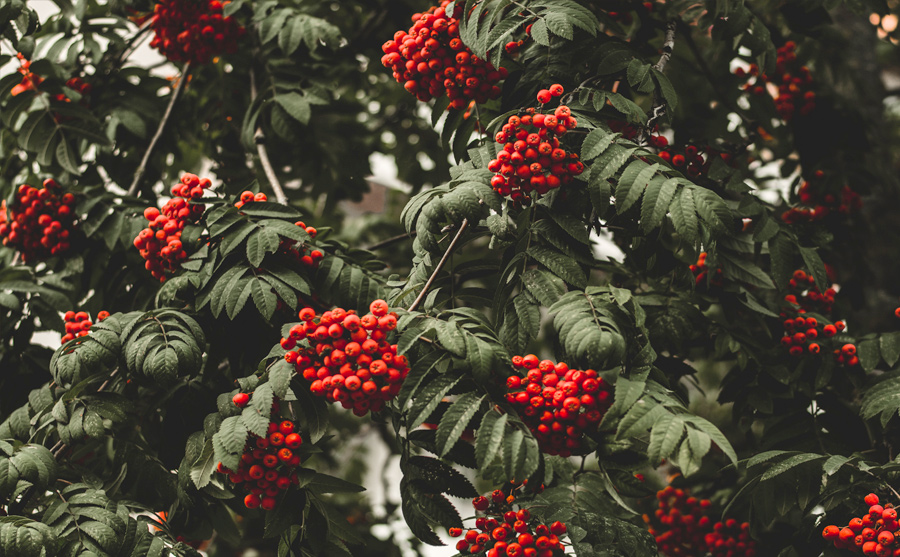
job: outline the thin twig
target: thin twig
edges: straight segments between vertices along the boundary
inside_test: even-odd
[[[675,34],[677,25],[677,21],[673,20],[667,23],[665,37],[662,49],[661,59],[652,67],[660,72],[663,72],[666,65],[672,55],[675,41]]]
[[[187,62],[182,69],[182,74],[174,90],[171,94],[170,100],[165,112],[136,172],[132,183],[127,192],[127,195],[132,196],[136,194],[147,165],[158,140],[159,140],[170,117],[175,104],[182,92],[188,79],[190,67],[190,62]]]
[[[418,296],[407,311],[414,311],[419,305],[425,297],[431,286],[442,269],[459,240],[469,224],[468,219],[464,219],[461,224],[456,234],[449,245],[443,256],[437,265]]]
[[[17,251],[14,256],[11,262],[10,266],[17,266],[20,262],[22,258],[21,256],[21,252]]]
[[[289,202],[279,181],[269,158],[265,143],[266,139],[261,127],[257,127],[254,134],[254,141],[257,147],[257,152],[265,174],[275,194],[277,202],[281,204],[288,205]],[[250,82],[251,104],[255,102],[257,95],[257,88],[255,82],[255,72],[251,66],[250,73]]]
[[[391,245],[397,242],[401,241],[405,239],[410,239],[415,237],[418,232],[414,230],[409,233],[402,234],[389,238],[377,243],[362,249],[369,251],[374,251]]]
[[[148,18],[136,31],[134,35],[128,40],[113,67],[118,67],[122,65],[127,58],[136,50],[138,41],[149,28],[152,23],[152,18]]]
[[[265,145],[265,136],[260,127],[258,127],[254,135],[254,140],[256,144],[258,154],[265,174],[275,194],[278,203],[288,205],[288,200],[271,164]]]

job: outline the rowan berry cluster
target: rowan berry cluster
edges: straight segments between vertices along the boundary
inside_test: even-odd
[[[832,525],[826,526],[823,530],[823,538],[833,543],[834,547],[838,549],[847,549],[857,553],[861,550],[864,555],[870,556],[886,557],[891,556],[900,557],[900,545],[896,538],[900,536],[896,533],[900,527],[897,518],[898,514],[892,504],[888,503],[881,505],[879,498],[876,494],[870,493],[863,499],[868,508],[868,512],[861,517],[857,517],[850,520],[848,525],[842,528]]]
[[[393,71],[393,76],[408,91],[424,102],[447,95],[451,108],[462,109],[471,101],[482,103],[499,97],[501,90],[496,84],[507,76],[507,70],[503,68],[495,69],[491,63],[476,56],[462,41],[459,35],[459,20],[464,8],[461,2],[455,3],[453,13],[449,14],[444,11],[450,0],[445,0],[438,6],[432,6],[423,13],[412,15],[413,26],[407,31],[397,31],[392,39],[383,44],[382,64]]]
[[[22,81],[13,87],[10,92],[11,96],[16,96],[24,92],[32,90],[36,91],[39,84],[43,81],[42,77],[32,72],[30,68],[30,61],[26,59],[22,53],[17,53],[16,56],[19,61],[18,73],[22,74]]]
[[[161,0],[155,7],[151,22],[151,27],[155,34],[149,45],[158,50],[168,59],[175,62],[207,63],[215,56],[221,53],[232,54],[237,50],[238,40],[247,32],[232,16],[224,17],[222,11],[224,5],[228,3],[217,0]]]
[[[355,311],[336,308],[318,315],[312,308],[306,307],[299,311],[299,319],[303,322],[291,326],[288,337],[281,340],[281,346],[288,351],[284,357],[310,384],[310,391],[315,395],[324,397],[330,402],[340,402],[343,407],[360,416],[381,410],[385,403],[396,396],[409,371],[407,357],[397,354],[397,345],[387,342],[387,335],[397,327],[397,317],[384,300],[375,300],[370,305],[370,313],[360,317]]]
[[[846,184],[842,186],[838,195],[831,193],[823,193],[825,173],[818,169],[810,180],[802,182],[798,189],[797,195],[800,205],[791,207],[781,215],[782,220],[789,224],[820,221],[833,214],[848,215],[862,208],[862,200],[859,194]]]
[[[156,278],[163,282],[170,275],[178,270],[181,264],[188,256],[181,241],[182,231],[186,225],[197,221],[205,210],[205,206],[199,203],[189,204],[188,201],[202,198],[205,190],[211,186],[211,181],[207,178],[200,179],[197,175],[187,173],[181,178],[181,182],[171,188],[172,199],[166,202],[161,211],[153,206],[144,210],[144,216],[149,222],[148,228],[142,230],[134,240],[133,244],[139,250],[142,257],[146,260],[145,267]]]
[[[88,334],[93,324],[88,313],[81,311],[77,312],[73,311],[68,311],[64,314],[65,328],[65,333],[60,340],[63,344],[77,337],[81,337]],[[109,316],[109,312],[105,311],[100,311],[97,315],[97,322],[102,321]]]
[[[688,266],[695,278],[695,284],[699,287],[708,284],[712,286],[719,287],[723,286],[723,273],[721,268],[709,269],[708,270],[706,260],[708,256],[707,252],[700,252],[696,263]]]
[[[706,175],[715,159],[720,158],[727,164],[732,164],[733,156],[729,153],[722,152],[711,146],[700,146],[689,144],[679,148],[670,145],[668,140],[665,136],[658,133],[649,133],[647,143],[658,150],[657,155],[676,169],[692,177],[702,176]],[[640,127],[621,121],[616,120],[608,122],[611,131],[619,133],[627,139],[635,139],[643,131]]]
[[[835,362],[851,367],[859,363],[855,345],[851,343],[838,344],[831,338],[846,328],[844,321],[835,321],[834,324],[823,323],[814,317],[806,316],[807,312],[815,312],[826,315],[831,312],[836,292],[832,286],[823,295],[815,285],[814,277],[800,268],[794,272],[789,282],[791,293],[784,296],[786,304],[780,314],[785,319],[783,323],[784,335],[781,340],[781,344],[789,349],[790,355],[799,356],[806,353],[817,354],[825,348],[832,347]]]
[[[75,215],[74,211],[75,197],[72,193],[64,193],[59,185],[52,179],[46,179],[40,189],[25,184],[18,187],[12,206],[8,207],[4,203],[0,203],[0,236],[4,245],[20,252],[24,261],[29,262],[42,259],[65,252],[70,246],[70,237],[75,225]]]
[[[280,244],[279,251],[293,257],[299,261],[301,265],[313,269],[317,268],[324,257],[324,252],[318,249],[309,249],[310,246],[299,244],[283,237]],[[313,226],[308,226],[302,221],[296,221],[295,225],[305,230],[308,235],[313,239],[317,235],[317,231]]]
[[[710,518],[712,504],[709,500],[692,497],[687,491],[668,486],[657,493],[658,507],[652,517],[645,514],[642,519],[649,525],[649,533],[655,537],[659,552],[667,557],[693,557],[699,555],[709,555],[713,557],[752,557],[756,555],[756,542],[749,537],[749,523],[739,523],[734,519],[715,522]]]
[[[568,152],[562,146],[558,138],[578,124],[568,106],[560,105],[551,113],[546,114],[529,107],[523,116],[512,115],[495,137],[496,142],[504,145],[494,160],[490,161],[487,168],[496,174],[491,180],[491,185],[498,194],[509,197],[515,202],[529,202],[531,191],[541,195],[570,182],[585,169],[577,154]],[[538,92],[537,99],[542,105],[563,94],[563,87],[557,84]]]
[[[261,192],[255,194],[250,191],[245,191],[240,194],[239,200],[235,202],[234,206],[239,209],[246,204],[254,202],[263,202],[267,201],[267,195]]]
[[[456,548],[460,553],[475,555],[484,554],[488,557],[552,557],[564,555],[565,547],[559,538],[567,533],[567,528],[564,523],[557,521],[549,525],[543,524],[526,508],[515,504],[516,498],[512,493],[508,495],[500,490],[495,490],[489,497],[479,496],[472,500],[473,507],[484,516],[478,516],[475,521],[475,529],[469,529],[464,532],[462,528],[449,528],[450,537],[463,537],[456,543]]]
[[[789,348],[790,354],[794,356],[800,356],[807,352],[811,354],[817,354],[821,352],[825,343],[834,343],[829,339],[845,329],[844,322],[838,321],[833,324],[822,324],[816,318],[799,316],[792,319],[788,319],[783,322],[784,334],[781,340],[782,345]],[[856,346],[851,343],[846,343],[834,349],[835,360],[839,363],[849,366],[856,366],[859,360],[856,355]]]
[[[236,471],[230,470],[220,462],[217,469],[219,473],[225,474],[233,484],[243,484],[248,493],[244,499],[245,506],[251,509],[259,507],[265,510],[272,510],[276,505],[278,494],[299,482],[295,469],[300,465],[301,459],[297,451],[303,442],[294,422],[290,420],[269,422],[266,438],[250,434]],[[238,393],[232,399],[233,403],[241,409],[250,402],[250,396],[246,393]],[[280,404],[275,400],[272,407],[272,413],[277,414]]]
[[[815,284],[815,277],[801,269],[794,271],[789,282],[789,294],[784,297],[786,304],[785,311],[800,313],[815,312],[823,314],[830,314],[832,310],[836,293],[834,286],[829,287],[823,294]],[[783,318],[787,313],[782,314]]]
[[[767,94],[767,84],[772,84],[777,90],[774,100],[776,109],[781,118],[786,121],[790,121],[796,113],[807,115],[815,106],[815,93],[812,89],[812,78],[808,67],[797,62],[795,50],[796,45],[793,41],[789,41],[783,46],[777,49],[775,73],[771,76],[761,72],[757,64],[751,64],[747,71],[740,67],[735,70],[735,75],[748,78],[743,89],[757,96]]]
[[[549,360],[539,360],[534,354],[523,356],[514,356],[511,361],[516,368],[525,370],[525,378],[513,374],[507,380],[507,401],[515,407],[525,423],[534,434],[543,452],[565,456],[582,453],[588,449],[584,441],[584,434],[596,432],[600,421],[612,403],[612,387],[594,370],[572,370],[564,363],[555,364]]]

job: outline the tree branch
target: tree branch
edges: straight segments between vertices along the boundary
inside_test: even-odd
[[[289,202],[279,181],[269,158],[265,143],[266,139],[261,127],[257,126],[254,135],[254,141],[257,148],[257,152],[265,174],[275,194],[277,202],[287,206]],[[250,82],[251,104],[255,102],[257,95],[257,88],[255,82],[255,73],[251,66],[250,73]]]
[[[658,71],[663,72],[672,55],[674,47],[677,24],[676,20],[672,20],[667,23],[664,41],[662,47],[662,53],[657,63],[653,65],[653,69]],[[652,130],[654,123],[665,114],[666,108],[666,102],[663,96],[657,93],[647,123],[638,138],[638,143],[642,145],[646,143],[646,140],[649,130]]]
[[[161,136],[173,110],[174,106],[181,94],[186,84],[189,75],[190,67],[190,62],[187,62],[182,69],[182,74],[175,89],[171,94],[169,103],[145,153],[136,172],[132,183],[127,192],[127,195],[132,196],[136,194],[150,157],[157,143]]]
[[[449,245],[443,256],[437,265],[418,296],[407,311],[414,311],[423,300],[437,276],[442,269],[469,223],[468,219],[464,219],[461,224],[456,234]]]
[[[369,251],[374,251],[388,246],[405,239],[410,239],[415,237],[417,233],[415,230],[408,233],[401,234],[384,240],[362,249]]]
[[[265,145],[265,136],[260,127],[257,127],[254,136],[254,140],[256,144],[258,154],[265,174],[275,194],[277,202],[282,204],[287,205],[289,202],[271,164]]]

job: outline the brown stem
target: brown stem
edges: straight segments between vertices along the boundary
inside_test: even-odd
[[[449,245],[443,256],[437,265],[418,296],[407,311],[414,311],[419,305],[425,297],[431,286],[448,259],[469,223],[468,219],[464,219],[461,224],[456,234]]]
[[[662,53],[659,60],[652,68],[657,71],[663,72],[672,55],[674,47],[677,22],[674,20],[667,22],[665,36],[662,48]],[[645,143],[649,131],[652,130],[654,123],[665,114],[666,108],[666,101],[662,95],[656,93],[654,103],[650,112],[650,116],[646,124],[638,137],[638,143],[642,145]]]
[[[374,251],[391,245],[402,240],[415,237],[417,233],[414,229],[413,231],[407,234],[406,233],[402,234],[389,238],[377,243],[362,249],[369,251]]]
[[[265,143],[266,139],[261,127],[257,127],[254,134],[254,142],[256,143],[257,151],[264,172],[275,194],[277,202],[288,206],[288,199],[279,181],[269,158]],[[250,73],[250,82],[251,104],[255,101],[258,93],[255,81],[255,72],[251,66]]]
[[[144,155],[136,172],[132,183],[127,192],[127,195],[132,196],[136,194],[150,157],[157,143],[161,136],[173,110],[175,104],[182,92],[188,79],[190,68],[190,62],[187,62],[182,69],[182,74],[174,90],[171,95],[169,103],[153,137]]]
[[[256,144],[258,155],[265,174],[275,194],[278,203],[288,205],[288,200],[271,164],[265,145],[265,136],[261,128],[258,127],[254,135],[254,140]]]

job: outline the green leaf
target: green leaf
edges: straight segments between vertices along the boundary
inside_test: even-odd
[[[644,162],[640,160],[635,160],[622,174],[616,189],[616,206],[617,212],[621,214],[629,209],[639,200],[650,181],[659,168],[659,164],[648,165]]]
[[[900,358],[900,332],[889,332],[887,333],[883,333],[880,337],[880,347],[881,355],[888,367],[893,367]]]
[[[208,485],[215,471],[218,464],[215,457],[212,441],[211,439],[206,442],[200,455],[192,464],[190,472],[191,479],[196,487],[200,489]]]
[[[417,393],[414,399],[409,414],[407,429],[412,430],[418,427],[428,419],[431,414],[437,407],[448,391],[460,381],[461,377],[451,377],[446,375],[437,377]]]
[[[453,447],[461,436],[469,422],[481,406],[484,396],[476,393],[467,393],[462,395],[447,409],[438,426],[436,434],[436,440],[439,456],[444,457]]]
[[[583,289],[586,285],[586,278],[584,272],[576,262],[562,253],[556,252],[546,247],[538,245],[533,245],[527,250],[527,254],[546,267],[557,276],[568,283]]]
[[[280,239],[277,233],[266,228],[259,228],[248,237],[246,247],[247,258],[252,267],[259,267],[267,253],[275,253],[280,245]]]
[[[550,38],[546,21],[543,19],[539,19],[532,25],[531,36],[537,44],[549,47],[550,45]]]
[[[667,213],[671,202],[678,190],[678,178],[664,179],[666,180],[655,179],[651,180],[645,191],[644,198],[641,209],[641,226],[645,233],[648,233],[661,225]]]
[[[480,470],[484,471],[487,467],[491,465],[500,447],[504,437],[508,418],[507,414],[499,414],[495,411],[491,410],[484,414],[477,434],[475,450],[477,462]]]
[[[775,464],[766,471],[761,477],[760,481],[764,482],[785,473],[785,472],[802,464],[818,460],[824,460],[828,457],[822,455],[809,453],[801,453],[789,457]]]
[[[544,306],[548,307],[554,304],[559,297],[563,295],[566,291],[565,285],[561,279],[545,271],[538,269],[528,269],[522,276],[522,281],[530,293]]]
[[[274,100],[294,119],[304,125],[308,124],[311,116],[311,107],[309,102],[304,96],[294,92],[276,95]]]

